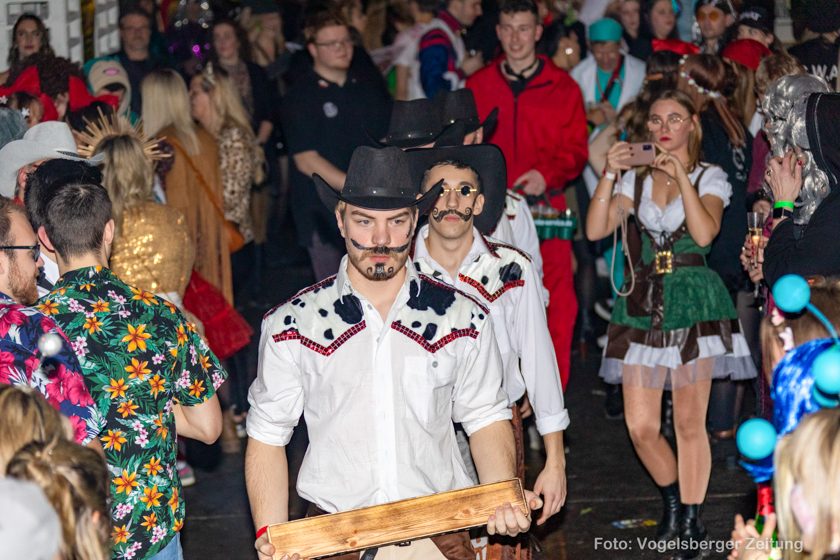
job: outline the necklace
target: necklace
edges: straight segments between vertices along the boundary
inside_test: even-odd
[[[527,80],[526,74],[534,68],[539,62],[538,56],[535,60],[520,72],[518,73],[513,70],[507,61],[503,62],[503,67],[505,71],[508,75],[517,79],[518,80],[523,81]]]

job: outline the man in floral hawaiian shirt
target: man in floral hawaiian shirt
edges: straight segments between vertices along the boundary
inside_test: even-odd
[[[42,261],[38,253],[38,241],[22,209],[7,199],[0,197],[0,287],[0,384],[27,385],[39,391],[53,407],[71,420],[77,442],[102,450],[96,438],[101,429],[103,421],[85,384],[78,361],[65,335],[50,318],[31,306],[37,301],[36,281]],[[39,349],[39,342],[46,333],[53,335],[48,337],[47,353]]]
[[[222,416],[215,391],[228,376],[210,350],[174,305],[148,292],[126,285],[107,268],[114,232],[110,200],[103,186],[80,182],[61,186],[47,204],[41,240],[55,251],[61,275],[50,294],[41,300],[40,310],[54,318],[72,340],[87,383],[107,422],[101,439],[112,478],[113,558],[166,560],[182,558],[179,533],[184,521],[184,507],[176,465],[176,434],[212,444],[221,432]]]

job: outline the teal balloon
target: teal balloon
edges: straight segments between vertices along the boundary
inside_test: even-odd
[[[837,408],[840,404],[840,399],[832,395],[828,396],[820,390],[815,384],[812,388],[811,395],[812,399],[822,408]]]
[[[772,289],[773,298],[777,306],[783,311],[787,313],[799,313],[807,306],[810,300],[810,288],[806,280],[801,276],[789,274],[781,277],[774,285]]]
[[[840,348],[834,346],[818,356],[813,364],[814,380],[815,384],[820,391],[828,395],[836,395],[840,394]]]
[[[753,418],[743,423],[738,429],[736,439],[737,446],[741,454],[752,460],[760,460],[769,456],[773,453],[777,439],[777,434],[775,429],[771,423],[766,420],[759,418]]]

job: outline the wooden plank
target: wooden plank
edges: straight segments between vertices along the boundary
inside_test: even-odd
[[[277,551],[275,559],[279,560],[281,553],[297,553],[303,558],[309,559],[409,541],[484,525],[496,508],[506,503],[530,513],[519,478],[487,484],[364,508],[272,525],[268,528],[269,539]]]

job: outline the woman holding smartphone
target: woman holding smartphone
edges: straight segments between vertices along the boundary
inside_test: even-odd
[[[707,534],[699,516],[711,473],[711,454],[705,426],[712,378],[730,375],[740,379],[754,377],[756,372],[733,305],[721,278],[706,265],[705,257],[719,231],[723,212],[733,191],[722,168],[699,162],[702,131],[695,105],[685,93],[671,90],[661,93],[649,107],[647,127],[656,148],[654,156],[640,145],[617,142],[609,150],[605,169],[593,195],[587,217],[587,237],[592,241],[611,235],[633,212],[641,237],[641,256],[633,256],[633,275],[629,275],[612,314],[600,375],[609,383],[622,383],[625,419],[636,452],[662,493],[665,509],[656,537],[664,541],[679,537],[681,546],[676,558],[695,558],[700,550],[690,542],[704,539]],[[662,392],[672,390],[677,456],[660,432]]]

